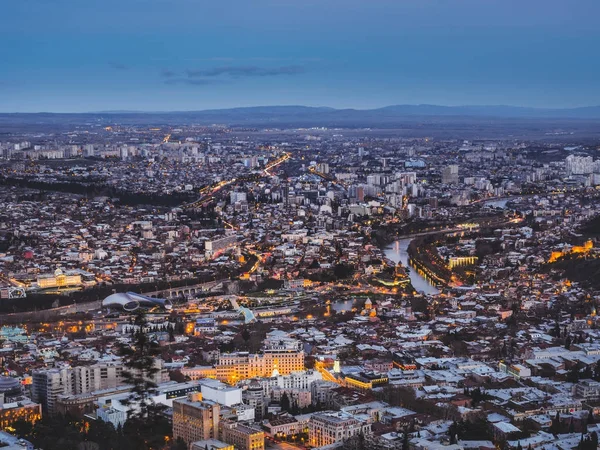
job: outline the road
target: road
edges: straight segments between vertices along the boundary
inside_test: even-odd
[[[212,200],[213,195],[226,186],[236,182],[236,177],[229,180],[224,180],[214,185],[206,186],[199,191],[201,197],[191,203],[183,205],[184,208],[194,208],[199,206],[208,201]],[[271,176],[270,170],[288,160],[291,158],[291,154],[286,152],[282,156],[266,165],[264,171],[265,175]]]
[[[269,440],[265,440],[266,448],[277,450],[297,450],[305,448],[304,446],[298,445],[293,445],[289,443],[283,442],[274,443],[273,441]]]
[[[264,170],[265,174],[271,177],[271,173],[268,171],[280,164],[291,158],[291,154],[286,152],[285,152],[283,156],[272,162],[267,164]]]

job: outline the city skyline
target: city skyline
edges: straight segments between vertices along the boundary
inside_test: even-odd
[[[100,8],[69,0],[50,3],[36,1],[11,3],[4,8],[11,19],[0,32],[1,39],[8,44],[0,50],[4,68],[0,73],[0,112],[82,112],[112,110],[164,111],[200,110],[263,105],[302,105],[365,109],[397,104],[478,105],[508,105],[553,108],[600,105],[600,83],[596,76],[600,63],[591,58],[600,38],[594,19],[600,11],[598,2],[532,1],[524,5],[515,2],[435,1],[416,2],[310,1],[300,3],[263,0],[249,4],[235,0],[204,4],[187,1],[106,1]]]

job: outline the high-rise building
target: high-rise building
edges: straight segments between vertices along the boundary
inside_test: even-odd
[[[56,404],[58,397],[65,396],[84,394],[101,390],[115,388],[124,384],[122,375],[123,367],[120,362],[109,362],[105,363],[97,363],[90,366],[82,366],[34,370],[32,376],[32,396],[33,400],[42,404],[43,412],[51,415],[57,413]],[[156,359],[154,364],[158,371],[151,377],[154,383],[159,384],[169,380],[168,372],[162,359]]]
[[[55,405],[57,398],[61,395],[68,395],[73,393],[73,374],[71,368],[54,368],[42,370],[34,370],[32,374],[32,399],[42,405],[42,410],[49,415],[55,414]]]
[[[230,200],[231,204],[234,204],[238,202],[246,202],[247,200],[247,196],[246,192],[234,191],[233,190],[230,194]]]
[[[79,394],[116,387],[122,384],[122,372],[123,368],[120,363],[104,363],[100,364],[95,364],[91,366],[79,366],[73,368],[74,393]]]
[[[356,189],[356,197],[358,201],[363,202],[365,197],[365,193],[364,188],[363,186],[358,186]]]
[[[592,156],[585,157],[573,155],[569,155],[565,160],[566,172],[568,176],[575,175],[584,175],[591,174],[594,170],[594,162]]]
[[[250,407],[254,408],[254,416],[256,421],[260,421],[264,418],[266,411],[268,402],[265,395],[265,392],[261,383],[257,380],[252,380],[242,394],[243,400],[245,404],[250,406]]]
[[[282,197],[284,205],[287,208],[289,205],[289,183],[287,177],[285,177],[282,184]]]
[[[319,163],[317,166],[317,172],[319,172],[325,174],[329,174],[330,170],[329,165],[328,163]]]
[[[442,168],[442,184],[457,184],[459,180],[459,165],[450,165]]]
[[[190,394],[186,399],[173,400],[173,439],[182,438],[188,445],[195,441],[211,439],[218,439],[220,407],[218,403],[209,400],[204,401],[200,393]]]

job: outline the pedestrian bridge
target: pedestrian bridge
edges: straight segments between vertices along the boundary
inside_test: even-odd
[[[155,298],[159,297],[162,298],[174,298],[182,296],[186,297],[217,290],[222,289],[224,280],[216,280],[210,282],[199,284],[172,288],[151,292],[144,293],[144,295]]]

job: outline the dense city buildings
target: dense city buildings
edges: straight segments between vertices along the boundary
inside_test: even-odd
[[[5,376],[0,379],[0,418],[5,431],[63,417],[115,430],[129,430],[145,412],[148,400],[161,427],[161,445],[192,449],[334,448],[388,450],[462,450],[500,448],[583,449],[597,440],[600,391],[597,264],[600,260],[598,220],[600,169],[597,144],[556,140],[408,138],[397,132],[313,129],[243,131],[216,127],[148,127],[115,125],[83,140],[62,142],[41,135],[2,139],[0,168],[1,232],[0,237],[1,355]],[[146,369],[132,365],[123,349],[137,347],[141,336],[156,349]],[[148,386],[140,398],[138,385]]]

